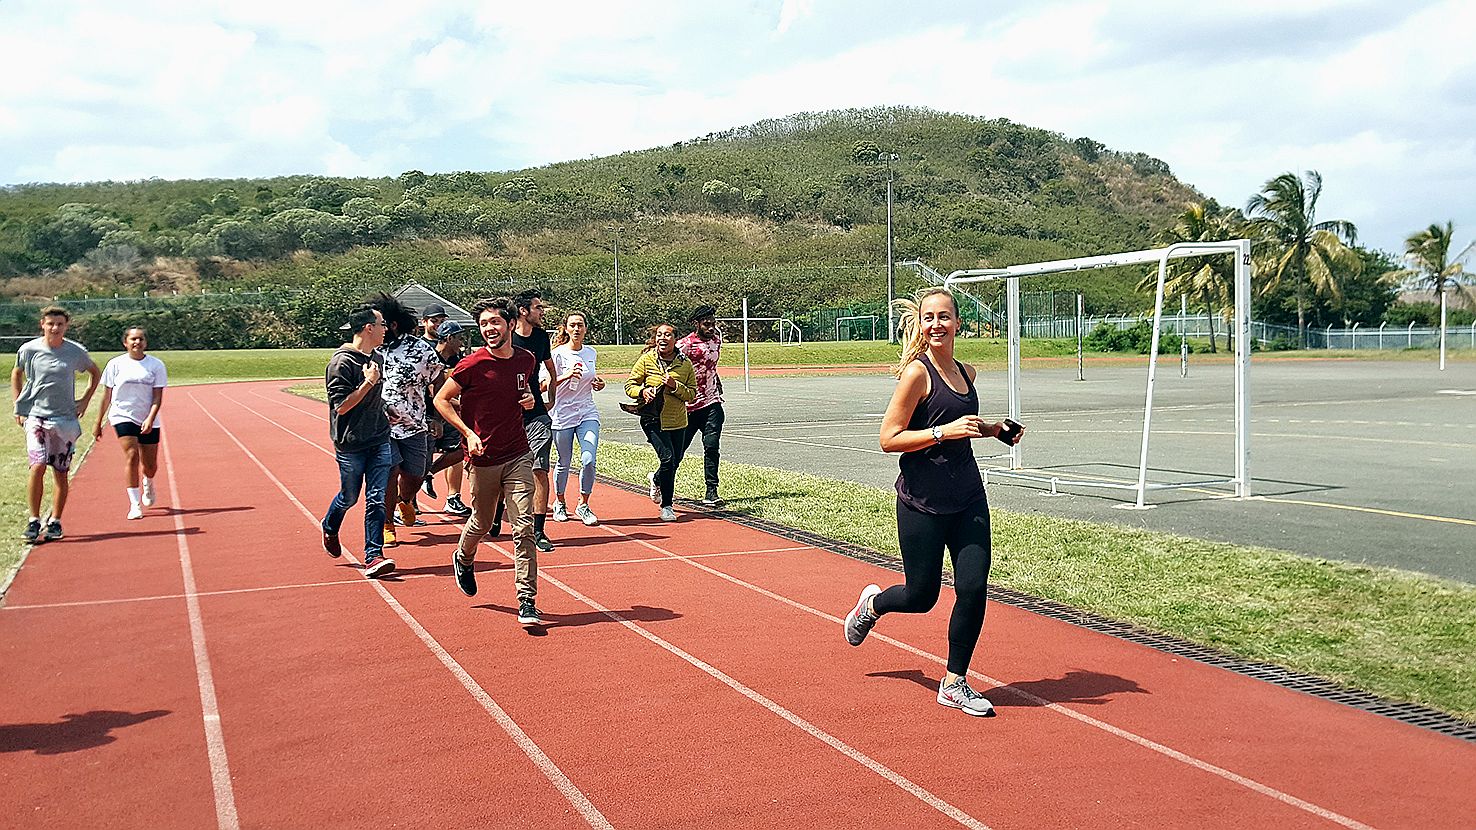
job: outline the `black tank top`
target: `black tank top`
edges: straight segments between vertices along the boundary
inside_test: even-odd
[[[973,456],[970,439],[954,439],[902,454],[896,488],[901,500],[910,507],[921,512],[936,514],[956,513],[986,497],[978,465]],[[917,405],[907,425],[908,430],[923,430],[946,424],[966,415],[978,415],[979,407],[977,390],[960,363],[958,368],[967,385],[967,394],[960,395],[947,384],[927,355],[918,357],[929,373],[931,391]]]

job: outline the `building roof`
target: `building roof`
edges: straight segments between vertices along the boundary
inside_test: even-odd
[[[433,303],[440,304],[446,311],[448,320],[453,320],[470,329],[476,329],[476,323],[468,311],[433,291],[413,281],[394,292],[393,296],[409,307],[415,309],[417,316],[425,306]]]

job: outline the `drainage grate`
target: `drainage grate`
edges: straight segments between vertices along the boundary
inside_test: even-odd
[[[989,591],[990,599],[1028,611],[1253,678],[1463,740],[1476,743],[1476,725],[1418,704],[1391,701],[1320,678],[1270,664],[1242,659],[1196,643],[992,584]],[[791,541],[813,546],[901,573],[901,562],[872,549],[736,512],[705,507],[700,502],[681,499],[681,505]],[[647,488],[600,476],[602,484],[643,494]],[[951,575],[944,573],[945,582],[951,583]]]

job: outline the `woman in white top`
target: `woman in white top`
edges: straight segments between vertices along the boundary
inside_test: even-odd
[[[159,414],[167,379],[167,371],[162,361],[146,354],[147,340],[144,327],[134,326],[125,331],[123,341],[127,353],[110,359],[102,374],[103,396],[93,438],[101,438],[104,420],[111,424],[123,449],[125,460],[125,477],[130,505],[127,519],[142,519],[143,508],[153,506],[157,500],[153,480],[156,473],[162,423]]]
[[[586,313],[574,310],[567,314],[554,343],[552,354],[557,386],[556,402],[551,411],[553,436],[557,454],[553,515],[554,521],[567,521],[569,516],[564,497],[576,437],[580,448],[580,499],[574,513],[586,526],[595,526],[599,521],[588,504],[595,477],[595,463],[600,431],[599,414],[593,399],[593,392],[603,390],[605,383],[596,374],[596,350],[585,343],[588,330]]]

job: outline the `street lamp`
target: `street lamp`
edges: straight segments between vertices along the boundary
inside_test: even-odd
[[[622,345],[622,333],[619,282],[619,250],[620,226],[611,226],[607,229],[614,232],[614,277],[613,282],[614,304],[615,345]]]
[[[896,343],[896,327],[893,304],[895,293],[895,281],[893,247],[893,177],[892,162],[899,159],[898,154],[890,152],[879,153],[878,158],[886,163],[887,175],[886,206],[886,246],[888,343]]]

